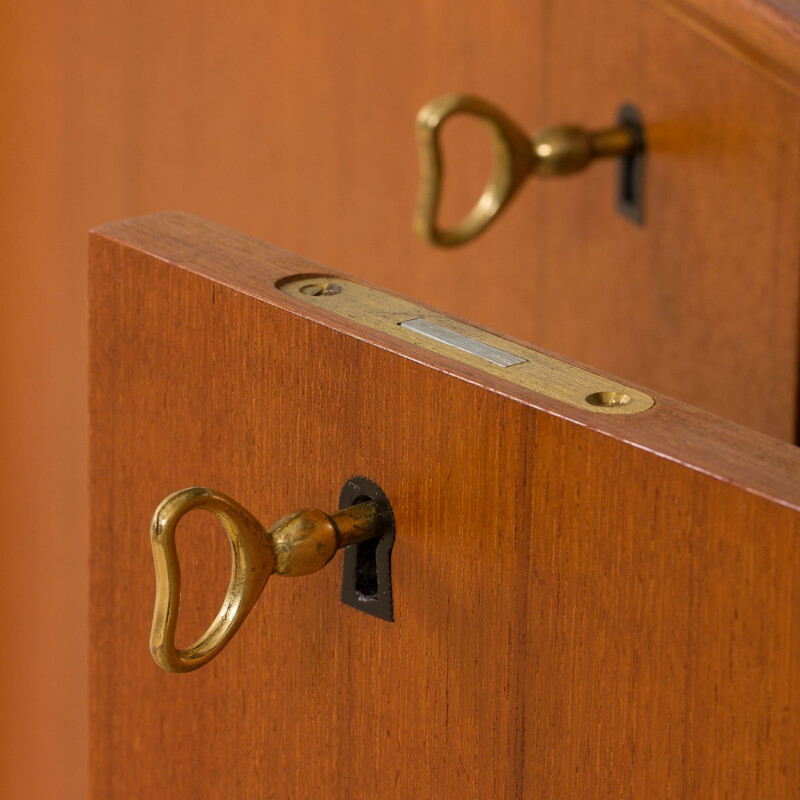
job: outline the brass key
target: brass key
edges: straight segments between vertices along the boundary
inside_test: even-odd
[[[315,509],[302,509],[281,519],[267,531],[250,512],[225,494],[203,487],[192,487],[175,492],[162,501],[153,517],[150,534],[156,573],[156,595],[150,642],[151,653],[159,666],[171,672],[188,672],[205,665],[227,645],[256,602],[272,574],[294,577],[308,575],[322,569],[339,549],[384,534],[387,524],[385,512],[374,501],[360,503],[330,515]],[[222,607],[209,628],[196,642],[186,649],[177,649],[174,640],[180,603],[181,577],[175,539],[177,524],[185,514],[198,509],[210,511],[220,520],[230,540],[233,558],[231,579]]]
[[[419,194],[414,221],[415,230],[424,241],[439,246],[452,246],[465,243],[483,232],[502,212],[529,175],[544,177],[567,175],[584,169],[595,159],[629,154],[643,149],[643,138],[640,130],[631,125],[620,125],[607,129],[592,131],[574,125],[563,125],[544,129],[530,136],[499,109],[482,99],[466,95],[451,94],[437,98],[425,105],[418,114],[416,122],[421,173]],[[486,123],[491,133],[494,167],[484,191],[474,207],[460,223],[449,229],[440,228],[437,222],[442,183],[443,169],[439,140],[441,125],[456,113],[476,116]]]

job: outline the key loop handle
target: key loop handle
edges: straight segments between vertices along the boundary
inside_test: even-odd
[[[419,193],[415,218],[415,230],[424,241],[438,246],[447,247],[465,243],[479,234],[497,217],[525,180],[533,165],[533,153],[528,135],[499,109],[482,99],[470,95],[449,94],[430,101],[419,111],[416,121],[417,139],[421,171]],[[474,207],[460,223],[449,229],[441,228],[437,221],[442,188],[443,168],[440,144],[440,129],[446,120],[457,114],[469,114],[477,117],[487,125],[491,136],[493,168],[485,188]]]
[[[232,638],[257,600],[274,568],[275,554],[265,529],[246,509],[224,494],[202,487],[190,487],[170,495],[161,502],[153,517],[150,534],[156,574],[156,595],[150,642],[151,653],[156,662],[166,670],[174,672],[187,672],[201,667],[214,657]],[[181,574],[175,539],[177,524],[186,514],[195,509],[204,509],[215,515],[222,524],[230,542],[232,553],[231,579],[222,605],[216,617],[204,634],[187,649],[177,649],[174,642],[180,604]]]

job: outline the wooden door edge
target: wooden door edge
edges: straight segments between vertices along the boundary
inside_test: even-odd
[[[393,352],[402,357],[422,361],[459,378],[476,383],[549,414],[563,418],[704,473],[791,508],[800,509],[800,450],[796,447],[626,381],[621,382],[650,394],[656,400],[652,409],[635,415],[611,416],[586,411],[516,385],[432,351],[398,339],[294,299],[277,288],[276,284],[289,276],[321,274],[346,278],[371,287],[371,284],[220,225],[183,212],[172,211],[104,224],[91,231],[90,264],[96,259],[114,258],[115,247],[135,248],[172,267],[177,267],[308,319]],[[448,314],[449,318],[591,372],[601,378],[620,379],[549,352],[528,343]],[[417,305],[431,309],[429,305],[415,301]]]

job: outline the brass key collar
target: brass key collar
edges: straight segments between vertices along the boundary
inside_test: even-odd
[[[230,641],[256,602],[272,574],[295,577],[311,574],[326,566],[338,549],[383,534],[384,518],[375,502],[361,503],[329,515],[317,509],[302,509],[281,519],[267,531],[250,512],[225,494],[203,487],[190,487],[174,493],[163,500],[153,516],[150,535],[156,574],[156,595],[150,642],[151,653],[159,666],[171,672],[187,672],[199,668],[215,657]],[[232,549],[232,567],[230,583],[220,611],[206,632],[189,648],[177,649],[174,641],[180,604],[181,576],[175,540],[176,528],[181,518],[191,510],[206,509],[218,518],[227,533]]]
[[[578,126],[564,125],[548,128],[530,136],[501,110],[481,98],[467,95],[452,94],[433,99],[418,112],[416,127],[421,172],[419,193],[414,221],[415,232],[426,242],[440,246],[452,246],[462,244],[477,236],[489,226],[505,208],[529,175],[544,177],[562,176],[582,170],[594,159],[630,154],[644,148],[641,132],[633,126],[621,125],[607,129],[591,131]],[[493,171],[482,194],[473,208],[461,222],[449,229],[438,226],[438,215],[444,170],[440,142],[441,125],[449,118],[457,114],[476,116],[486,124],[491,134],[493,161]]]

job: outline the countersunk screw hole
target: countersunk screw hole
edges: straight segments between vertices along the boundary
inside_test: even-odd
[[[327,296],[339,294],[342,290],[342,286],[331,283],[315,283],[313,284],[308,284],[300,288],[300,292],[307,295],[316,296]]]
[[[631,397],[625,393],[613,391],[601,391],[590,394],[585,398],[588,403],[595,406],[610,407],[615,407],[627,405],[632,401]]]

